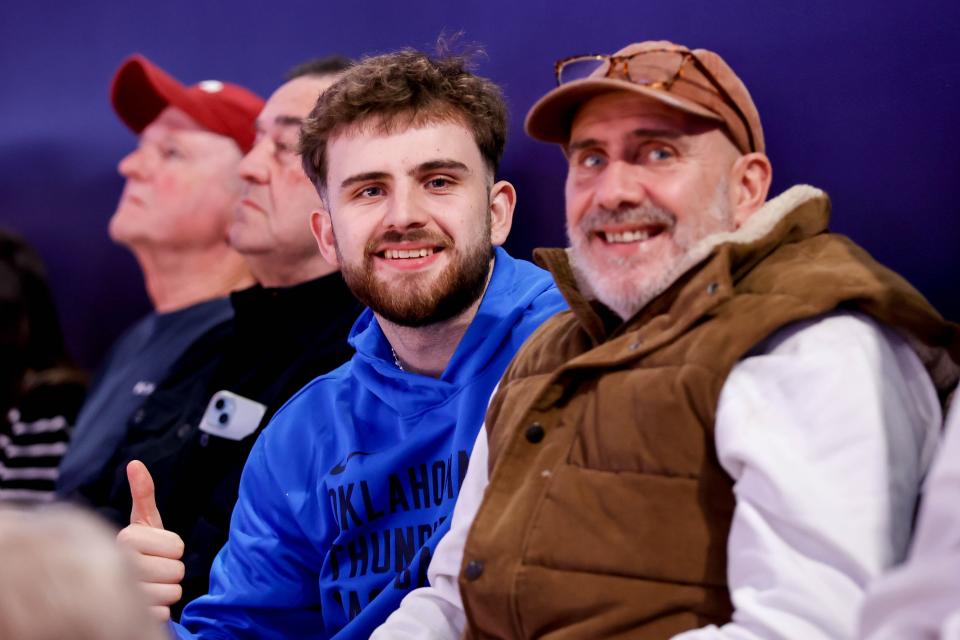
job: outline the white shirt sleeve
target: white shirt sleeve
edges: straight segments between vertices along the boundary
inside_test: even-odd
[[[900,640],[906,638],[939,638],[943,640],[960,640],[960,505],[960,401],[956,397],[947,421],[945,441],[925,484],[923,501],[916,532],[908,561],[875,583],[870,590],[861,615],[861,637],[871,640]]]
[[[488,480],[488,447],[486,429],[481,428],[474,445],[463,484],[454,509],[450,528],[438,544],[428,568],[429,586],[415,589],[402,600],[401,604],[371,636],[371,640],[449,640],[461,637],[466,623],[458,582],[466,540],[472,523],[481,503]]]
[[[719,461],[733,479],[736,502],[728,544],[728,582],[735,611],[731,623],[678,634],[683,640],[728,639],[771,639],[836,640],[855,637],[858,612],[869,582],[906,555],[919,486],[936,447],[941,417],[939,402],[927,372],[912,349],[899,335],[858,314],[838,313],[794,325],[780,331],[736,365],[724,385],[718,404],[715,435]]]

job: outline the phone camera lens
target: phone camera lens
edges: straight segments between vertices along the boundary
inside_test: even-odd
[[[221,398],[216,401],[215,406],[216,409],[221,410],[223,409],[225,405],[225,401]]]
[[[221,413],[218,417],[218,421],[221,425],[225,425],[229,420],[229,414],[225,413]]]

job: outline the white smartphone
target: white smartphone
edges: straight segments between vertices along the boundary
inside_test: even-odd
[[[200,430],[212,435],[236,441],[242,440],[254,432],[259,425],[266,411],[266,405],[226,390],[220,390],[212,396],[200,423]]]

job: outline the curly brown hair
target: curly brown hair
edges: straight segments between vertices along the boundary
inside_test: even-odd
[[[301,129],[299,147],[304,171],[323,198],[326,194],[327,146],[330,138],[350,127],[369,126],[382,133],[444,121],[461,122],[471,129],[481,154],[492,174],[496,173],[506,140],[507,110],[501,90],[492,81],[475,75],[468,70],[469,60],[466,56],[452,56],[435,59],[411,48],[393,53],[366,58],[352,67],[334,84],[323,93]]]

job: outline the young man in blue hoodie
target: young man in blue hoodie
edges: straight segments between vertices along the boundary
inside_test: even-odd
[[[304,168],[321,195],[325,210],[313,212],[311,224],[324,258],[339,266],[351,291],[369,307],[356,323],[349,338],[357,353],[347,364],[307,385],[278,412],[253,449],[245,469],[228,542],[213,565],[209,593],[188,605],[176,630],[179,637],[366,638],[412,588],[424,585],[431,552],[446,529],[490,395],[517,348],[542,322],[565,306],[547,273],[499,249],[509,233],[516,197],[513,186],[494,177],[504,144],[506,109],[497,86],[466,71],[464,59],[433,60],[417,52],[406,51],[364,60],[322,95],[300,135]],[[160,612],[178,598],[180,540],[162,529],[149,477],[141,465],[130,468],[133,514],[120,539],[139,552],[143,583]]]

